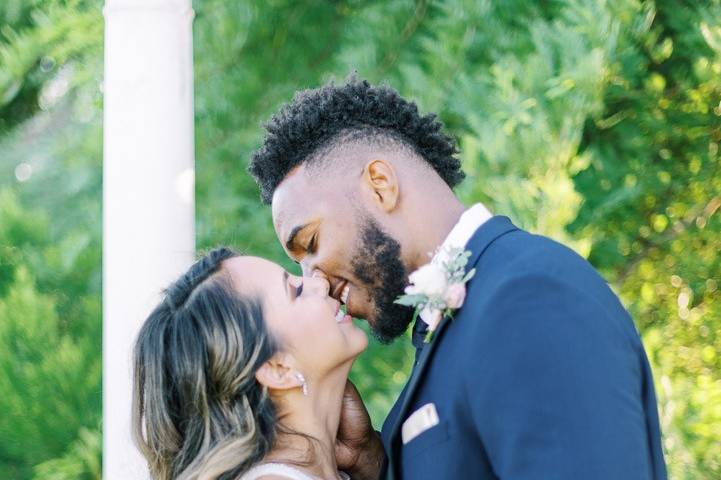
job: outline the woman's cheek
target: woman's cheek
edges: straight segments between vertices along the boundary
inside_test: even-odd
[[[368,346],[369,341],[368,336],[364,331],[359,328],[358,327],[356,334],[359,338],[358,343],[360,352],[365,351]]]
[[[309,304],[297,312],[297,317],[296,325],[299,335],[308,341],[309,337],[313,337],[313,344],[320,340],[328,333],[328,329],[333,326],[334,319],[330,319],[327,308],[321,308],[317,305]],[[321,338],[317,338],[319,335]]]

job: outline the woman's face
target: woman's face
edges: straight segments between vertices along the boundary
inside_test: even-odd
[[[350,316],[340,313],[340,303],[329,295],[329,285],[327,279],[320,277],[298,277],[290,274],[273,262],[258,257],[240,256],[225,261],[224,266],[230,274],[236,290],[244,296],[257,295],[263,300],[264,318],[272,335],[279,340],[281,350],[292,355],[298,363],[298,369],[307,377],[323,376],[337,367],[354,359],[366,348],[368,340],[364,331],[355,326]]]

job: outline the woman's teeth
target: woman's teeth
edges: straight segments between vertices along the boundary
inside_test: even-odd
[[[335,319],[337,323],[340,323],[345,318],[346,314],[344,306],[341,306],[341,307],[336,315]]]

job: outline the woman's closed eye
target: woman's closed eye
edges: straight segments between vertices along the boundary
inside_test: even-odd
[[[301,283],[296,287],[295,292],[295,298],[299,297],[301,295],[303,288],[303,283],[301,280]]]

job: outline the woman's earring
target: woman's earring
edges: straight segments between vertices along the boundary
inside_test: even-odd
[[[301,384],[302,390],[304,396],[307,396],[308,394],[307,382],[302,374],[298,372],[295,375],[298,380]]]

